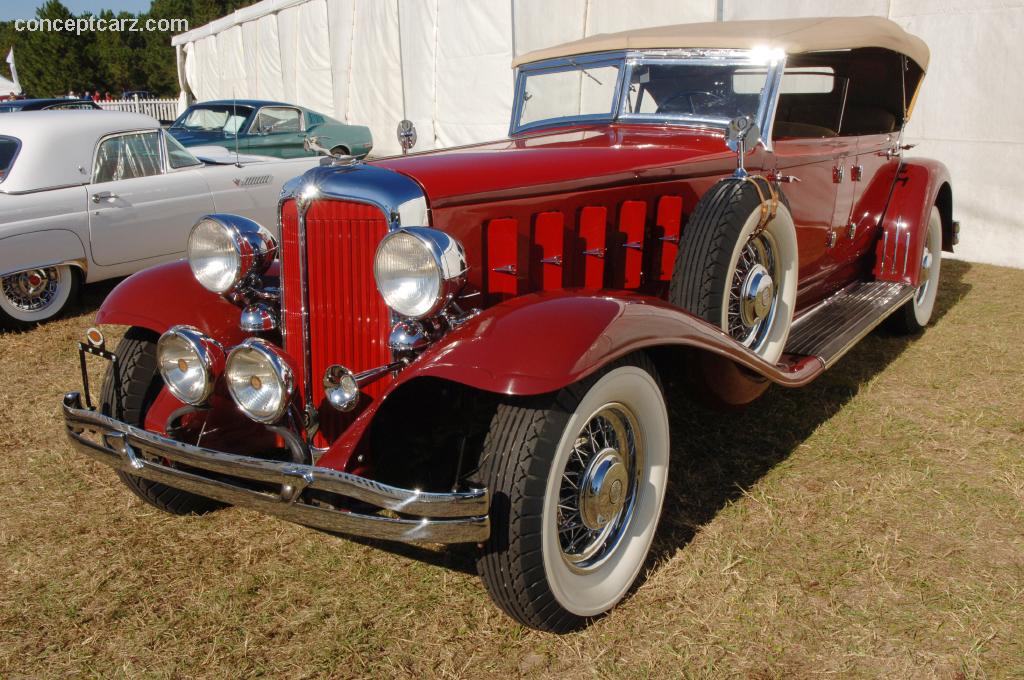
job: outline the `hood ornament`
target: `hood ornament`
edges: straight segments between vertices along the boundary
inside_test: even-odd
[[[358,165],[359,161],[356,157],[349,155],[332,153],[331,149],[324,146],[320,143],[321,137],[313,135],[307,135],[304,140],[303,145],[304,149],[326,157],[321,161],[321,165],[348,166]]]

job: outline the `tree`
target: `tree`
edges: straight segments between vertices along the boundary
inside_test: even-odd
[[[175,49],[170,44],[173,33],[152,31],[104,31],[80,34],[52,31],[15,32],[13,22],[0,22],[0,58],[6,57],[9,49],[15,47],[19,75],[24,91],[31,96],[59,96],[73,89],[77,92],[92,91],[119,93],[126,89],[146,89],[158,96],[176,96],[179,90]],[[125,12],[119,13],[116,18],[138,18],[138,28],[145,26],[146,19],[185,19],[194,28],[226,15],[238,8],[253,4],[254,0],[153,0],[149,11],[136,16]],[[36,11],[36,18],[59,20],[78,18],[59,0],[49,0]],[[110,10],[102,10],[97,18],[111,19],[115,16]]]

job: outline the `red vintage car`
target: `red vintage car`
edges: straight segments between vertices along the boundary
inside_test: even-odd
[[[670,375],[708,403],[733,407],[752,402],[773,383],[794,388],[811,382],[884,319],[900,332],[917,333],[930,321],[942,257],[957,241],[949,173],[939,161],[903,158],[902,132],[929,61],[926,44],[883,18],[837,18],[695,24],[601,35],[523,56],[518,62],[510,137],[497,142],[365,162],[336,157],[287,184],[279,208],[279,242],[265,227],[236,215],[202,217],[191,232],[188,259],[140,272],[117,287],[98,311],[97,322],[130,327],[114,353],[95,329],[81,345],[85,391],[63,397],[67,432],[80,451],[115,468],[129,490],[168,513],[201,513],[232,503],[333,532],[394,541],[479,544],[478,572],[497,605],[529,627],[569,630],[614,607],[638,578],[662,511],[671,447],[663,379]],[[111,360],[97,407],[88,399],[87,353]],[[414,132],[407,123],[399,136],[409,143]]]

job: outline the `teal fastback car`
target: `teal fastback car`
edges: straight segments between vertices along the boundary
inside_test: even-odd
[[[330,150],[332,154],[352,155],[361,158],[369,153],[373,145],[371,132],[367,126],[344,124],[325,115],[296,105],[264,100],[241,99],[211,101],[194,104],[175,120],[168,132],[185,146],[218,145],[234,150],[236,143],[240,152],[286,158],[314,155],[315,151],[306,149],[305,138],[315,138],[316,146]]]

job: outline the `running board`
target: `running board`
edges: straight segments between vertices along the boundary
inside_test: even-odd
[[[871,281],[850,286],[836,293],[794,322],[785,349],[785,354],[813,356],[819,357],[827,369],[846,353],[862,338],[913,297],[916,287],[897,282]]]

